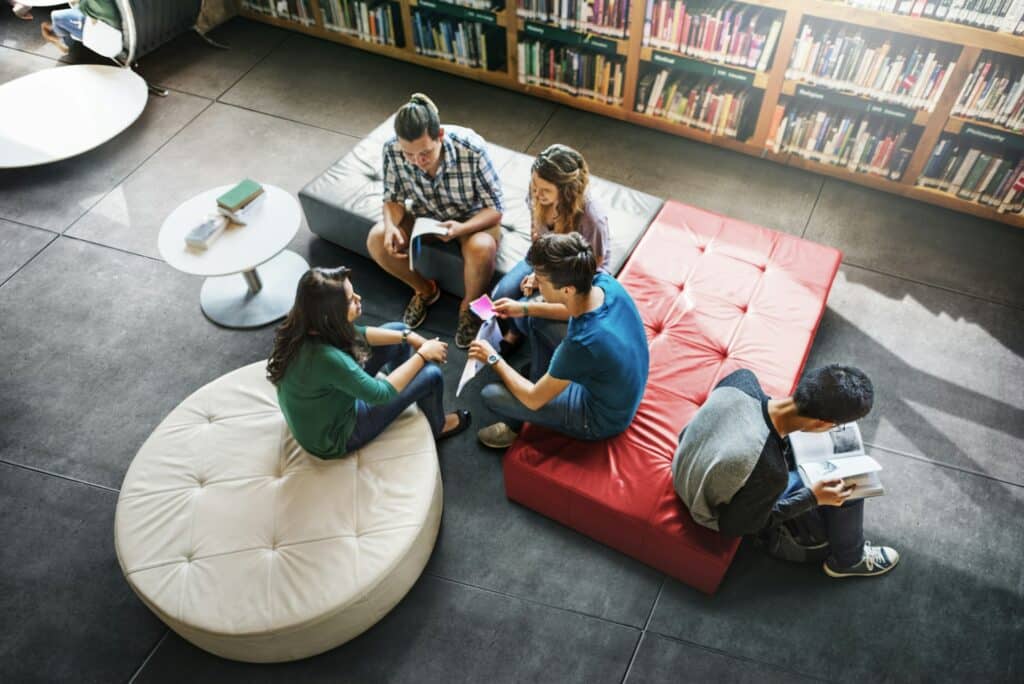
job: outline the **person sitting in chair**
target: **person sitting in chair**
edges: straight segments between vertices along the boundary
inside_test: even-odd
[[[598,271],[608,273],[611,251],[607,213],[588,192],[589,170],[586,161],[577,150],[561,144],[553,144],[540,153],[533,163],[526,202],[531,214],[531,241],[545,234],[578,232],[590,243],[595,255]],[[494,308],[503,321],[508,321],[500,351],[506,355],[515,349],[525,335],[546,335],[555,346],[565,336],[569,314],[565,306],[544,301],[538,292],[532,266],[527,259],[523,259],[502,278],[492,292]]]
[[[57,46],[64,54],[68,53],[74,41],[82,42],[87,19],[100,21],[119,31],[121,30],[122,22],[120,11],[115,0],[72,0],[68,9],[51,11],[51,22],[42,22],[41,31],[43,38]]]
[[[540,336],[531,340],[531,380],[521,376],[484,339],[471,343],[468,357],[492,365],[502,382],[485,386],[482,395],[485,404],[503,420],[478,431],[478,439],[489,448],[506,448],[513,443],[524,420],[581,440],[600,440],[619,434],[630,425],[640,405],[649,369],[649,352],[645,330],[639,312],[627,291],[612,276],[597,272],[597,262],[590,244],[577,232],[566,234],[549,233],[536,239],[527,256],[534,269],[537,287],[547,302],[565,306],[570,316],[566,335],[559,343],[547,344]]]
[[[824,573],[834,578],[883,575],[897,565],[900,555],[893,549],[863,540],[863,499],[850,501],[853,490],[837,479],[818,481],[808,489],[798,474],[787,435],[795,431],[824,432],[839,424],[858,420],[870,412],[873,402],[873,387],[869,378],[859,369],[840,365],[830,365],[808,371],[801,379],[792,396],[773,400],[763,391],[755,375],[750,370],[738,370],[722,379],[684,430],[671,465],[675,489],[697,523],[731,536],[756,535],[819,507],[831,553],[824,563]]]
[[[437,440],[457,435],[469,425],[469,411],[443,412],[443,376],[438,364],[447,360],[447,345],[436,338],[428,341],[397,322],[379,327],[354,326],[354,322],[362,312],[361,298],[354,290],[346,267],[332,269],[313,268],[301,276],[294,306],[276,332],[273,350],[267,365],[268,379],[276,386],[280,407],[296,441],[309,453],[324,459],[340,458],[372,441],[412,403],[416,403],[425,415]],[[389,373],[383,380],[374,375],[382,369]]]
[[[470,313],[468,304],[486,292],[493,275],[500,235],[500,225],[503,209],[500,181],[482,139],[472,131],[446,133],[440,122],[437,107],[426,95],[417,93],[397,112],[394,123],[396,136],[384,144],[383,153],[383,220],[372,228],[367,239],[368,252],[382,268],[411,287],[414,293],[404,313],[404,323],[411,328],[418,328],[426,318],[427,308],[440,298],[440,289],[436,282],[425,278],[410,267],[408,253],[410,236],[415,218],[425,216],[441,221],[448,231],[442,241],[458,241],[464,262],[465,296],[461,303],[455,341],[458,348],[467,348],[479,330],[480,320]],[[411,212],[406,210],[405,201],[411,201]]]

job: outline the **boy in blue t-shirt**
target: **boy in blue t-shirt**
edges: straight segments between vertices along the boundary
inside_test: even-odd
[[[596,262],[592,249],[583,237],[576,232],[567,234],[546,234],[533,243],[527,258],[534,266],[537,284],[546,301],[565,305],[571,314],[564,341],[551,340],[542,335],[531,335],[535,353],[531,372],[534,382],[520,375],[484,340],[474,341],[469,347],[469,357],[493,366],[503,383],[485,386],[482,395],[486,406],[505,420],[478,431],[480,442],[494,449],[510,447],[525,420],[581,440],[599,440],[619,434],[629,426],[639,406],[645,388],[649,364],[647,337],[637,308],[626,290],[611,276],[596,273]]]

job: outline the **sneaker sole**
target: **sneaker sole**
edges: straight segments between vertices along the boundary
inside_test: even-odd
[[[415,329],[421,326],[425,322],[427,315],[426,307],[432,306],[434,304],[440,299],[441,293],[439,286],[435,290],[434,296],[429,300],[425,301],[425,309],[423,314],[417,322],[411,324],[403,315],[403,322],[409,329]]]
[[[510,447],[515,442],[513,441],[506,444],[501,444],[489,441],[482,438],[478,434],[478,440],[485,446],[489,448],[496,449],[506,449]]]
[[[898,562],[891,565],[887,568],[876,572],[866,573],[846,573],[833,570],[828,566],[827,562],[823,562],[823,567],[824,571],[829,577],[836,578],[863,577],[875,577],[886,574],[897,566]]]

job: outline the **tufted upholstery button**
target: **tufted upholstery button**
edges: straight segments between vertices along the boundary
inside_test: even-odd
[[[125,475],[115,513],[115,542],[118,560],[129,584],[158,617],[197,646],[230,659],[273,663],[315,655],[358,636],[391,610],[418,579],[433,548],[441,519],[442,489],[435,445],[425,416],[412,406],[391,424],[380,438],[346,459],[321,461],[303,451],[291,437],[276,401],[276,390],[266,379],[265,361],[237,370],[203,387],[177,407],[144,443]],[[230,407],[231,418],[220,420],[217,431],[178,429],[183,423],[200,425],[209,412],[196,407]],[[352,537],[357,523],[372,553],[361,553],[361,541]]]

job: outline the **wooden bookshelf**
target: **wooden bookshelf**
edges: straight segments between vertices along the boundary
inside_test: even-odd
[[[646,0],[631,0],[628,38],[570,30],[517,16],[515,0],[508,0],[504,10],[479,10],[437,0],[396,0],[404,36],[404,46],[384,45],[326,28],[319,0],[310,0],[314,21],[304,23],[242,8],[244,17],[470,79],[546,99],[567,106],[824,175],[1018,227],[1024,227],[1024,214],[1000,213],[988,206],[964,200],[951,194],[916,184],[942,133],[959,134],[966,124],[1024,138],[1024,134],[1015,133],[998,125],[951,114],[957,95],[985,50],[1024,58],[1024,38],[958,24],[856,8],[828,0],[761,0],[745,4],[780,10],[783,22],[769,70],[761,71],[643,45]],[[806,16],[961,46],[954,70],[932,111],[904,107],[784,77],[796,38]],[[888,115],[900,117],[920,130],[918,141],[901,180],[890,179],[767,149],[771,118],[781,99],[802,96],[809,88],[828,93],[830,98],[856,106],[850,97],[867,105],[889,105]],[[635,111],[637,85],[642,70],[652,66],[716,75],[726,70],[734,80],[764,91],[753,134],[744,141]],[[520,34],[589,48],[625,59],[622,102],[614,105],[542,85],[519,83],[517,50]],[[415,53],[412,14],[414,7],[499,27],[505,32],[506,67],[500,71],[464,66],[448,60]]]

